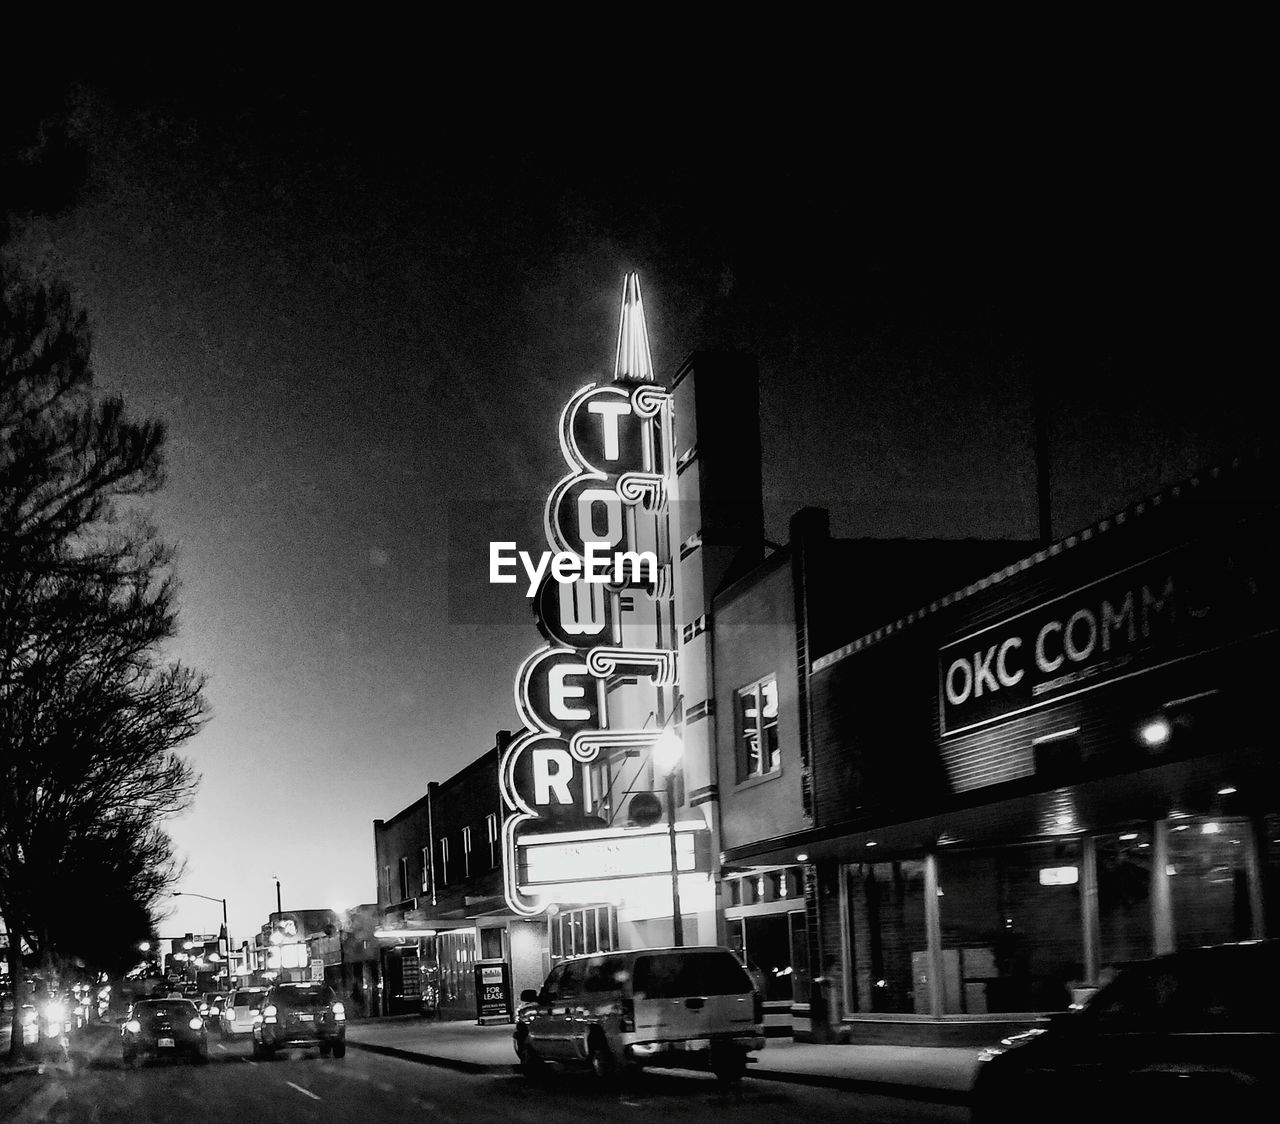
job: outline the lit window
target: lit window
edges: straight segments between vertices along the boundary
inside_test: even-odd
[[[770,676],[763,680],[738,692],[737,722],[739,758],[738,763],[739,781],[776,772],[780,769],[780,754],[778,738],[778,713],[776,677]]]
[[[446,885],[449,883],[449,871],[448,867],[449,859],[449,847],[447,837],[441,837],[438,842],[440,855],[440,864],[439,869],[440,885]]]
[[[464,869],[464,877],[470,877],[470,859],[472,848],[472,837],[470,825],[462,827],[462,842]]]
[[[423,847],[421,850],[421,889],[424,894],[430,892],[430,854],[429,847]]]
[[[391,869],[390,865],[383,866],[383,890],[386,902],[390,903],[391,899]]]
[[[411,896],[410,892],[409,873],[409,861],[407,856],[402,856],[399,861],[400,873],[400,900],[406,900]]]

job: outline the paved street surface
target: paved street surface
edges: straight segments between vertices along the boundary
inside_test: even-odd
[[[564,1074],[535,1086],[514,1072],[468,1073],[351,1048],[344,1059],[320,1059],[316,1051],[295,1051],[271,1061],[253,1062],[247,1043],[226,1044],[213,1040],[210,1064],[164,1063],[127,1071],[120,1062],[116,1035],[100,1029],[80,1039],[69,1061],[48,1066],[43,1074],[17,1075],[0,1087],[0,1119],[12,1124],[201,1121],[223,1124],[262,1119],[275,1122],[358,1121],[362,1124],[431,1120],[446,1124],[544,1124],[607,1119],[640,1124],[657,1115],[666,1122],[722,1120],[745,1123],[777,1124],[780,1119],[803,1119],[809,1124],[825,1121],[958,1122],[968,1119],[965,1108],[882,1095],[786,1084],[748,1077],[736,1090],[721,1090],[709,1075],[652,1071],[624,1089],[607,1090],[587,1074]]]

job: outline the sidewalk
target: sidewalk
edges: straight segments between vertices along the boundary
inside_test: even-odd
[[[858,1090],[951,1103],[965,1103],[976,1072],[979,1048],[919,1047],[892,1045],[821,1045],[771,1039],[748,1070],[748,1077]],[[471,1021],[437,1022],[414,1015],[349,1022],[347,1034],[349,1046],[471,1073],[511,1072],[515,1064],[511,1024],[480,1026]]]

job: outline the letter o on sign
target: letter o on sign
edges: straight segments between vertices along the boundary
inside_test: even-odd
[[[1080,609],[1071,616],[1064,630],[1063,639],[1065,655],[1073,662],[1080,662],[1088,658],[1095,648],[1098,636],[1097,620],[1088,609]],[[1078,622],[1085,622],[1087,626],[1087,643],[1080,645],[1076,644]]]
[[[583,491],[578,498],[578,536],[584,543],[593,541],[604,544],[606,549],[611,549],[621,542],[623,534],[622,503],[615,491],[601,488],[591,488]],[[604,527],[599,527],[598,514],[604,515]]]
[[[951,705],[958,705],[962,703],[969,697],[973,684],[973,672],[967,659],[960,659],[953,662],[946,673],[945,686],[946,696]],[[958,690],[955,683],[958,671],[963,673],[963,687]]]

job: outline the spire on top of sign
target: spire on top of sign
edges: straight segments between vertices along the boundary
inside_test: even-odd
[[[638,273],[632,272],[625,277],[621,306],[620,322],[615,367],[614,381],[628,380],[650,382],[655,380],[640,289]]]

